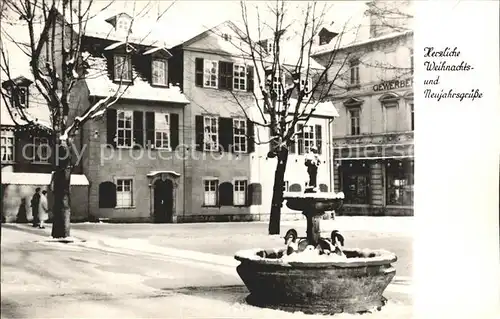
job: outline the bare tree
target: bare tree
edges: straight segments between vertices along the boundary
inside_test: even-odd
[[[89,66],[82,48],[82,41],[85,36],[87,24],[95,15],[93,0],[9,0],[4,2],[2,9],[3,23],[15,24],[27,33],[27,41],[23,42],[12,36],[2,27],[2,40],[12,42],[28,57],[30,69],[34,80],[34,84],[48,106],[51,118],[49,134],[53,147],[52,158],[53,172],[51,185],[54,196],[52,237],[57,238],[69,237],[71,208],[70,189],[70,177],[74,166],[75,136],[85,123],[100,116],[124,94],[128,86],[120,80],[115,90],[106,97],[98,100],[79,114],[71,114],[70,110],[78,109],[74,95],[78,95],[79,85],[85,80]],[[8,54],[6,47],[2,42],[1,59],[1,71],[12,81],[9,58],[16,59]],[[16,109],[24,123],[33,130],[40,128],[40,124],[20,109]],[[15,87],[9,90],[2,90],[2,96],[10,112],[17,106],[10,104]],[[107,9],[108,5],[100,9],[100,12]],[[128,32],[124,44],[128,44]],[[131,28],[134,21],[132,16]]]
[[[375,37],[382,33],[393,32],[404,32],[412,29],[413,11],[411,0],[372,0],[366,3],[368,7],[364,14],[370,17],[370,30],[371,36]]]
[[[335,83],[344,62],[339,62],[333,53],[323,67],[310,57],[317,42],[320,29],[331,23],[325,23],[332,6],[324,3],[310,2],[303,4],[294,11],[289,7],[294,3],[279,0],[268,4],[265,13],[256,7],[256,17],[251,18],[246,1],[240,1],[241,12],[244,28],[238,39],[246,44],[244,49],[239,46],[243,52],[242,56],[251,62],[255,71],[255,78],[259,90],[254,92],[255,108],[251,111],[243,106],[236,94],[232,95],[248,119],[258,129],[269,132],[269,139],[265,140],[260,139],[258,134],[249,137],[257,144],[270,144],[269,158],[276,158],[276,165],[270,215],[269,234],[279,234],[284,192],[284,179],[289,151],[297,136],[304,133],[297,127],[304,127],[314,114],[319,103],[324,102]],[[334,46],[340,45],[343,29],[332,35]],[[340,71],[332,76],[328,72],[333,67]],[[285,74],[289,81],[283,80]],[[267,14],[269,18],[262,17]]]

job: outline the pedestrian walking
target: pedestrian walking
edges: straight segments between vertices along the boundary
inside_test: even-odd
[[[35,193],[32,197],[31,201],[31,205],[33,218],[33,223],[32,227],[38,227],[39,225],[39,211],[40,195],[40,191],[41,191],[40,187],[37,187],[35,191]]]
[[[43,189],[41,196],[40,195],[39,212],[39,227],[40,229],[44,229],[44,221],[48,219],[48,213],[49,209],[48,208],[47,191]]]

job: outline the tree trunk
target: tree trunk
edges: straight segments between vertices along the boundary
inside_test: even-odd
[[[270,216],[269,227],[268,231],[270,235],[280,234],[280,227],[281,209],[283,205],[284,178],[288,156],[288,149],[281,149],[277,154],[277,166],[276,166],[274,182]]]
[[[70,196],[70,184],[71,172],[70,147],[68,146],[61,145],[57,146],[58,152],[56,152],[56,165],[52,183],[52,189],[54,197],[53,210],[52,208],[53,216],[52,232],[51,234],[53,238],[65,238],[70,236],[70,209],[71,205]]]

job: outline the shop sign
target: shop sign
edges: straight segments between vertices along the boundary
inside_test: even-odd
[[[338,159],[357,159],[364,158],[368,159],[373,158],[387,158],[412,157],[414,154],[414,144],[397,144],[389,145],[360,145],[344,147],[334,148],[335,153],[334,156]]]
[[[399,80],[400,79],[388,81],[383,81],[378,84],[373,85],[373,91],[378,92],[385,91],[402,88],[408,88],[412,87],[413,83],[413,79],[409,78],[411,79]]]

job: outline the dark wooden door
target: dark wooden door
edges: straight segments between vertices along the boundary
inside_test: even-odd
[[[163,180],[157,180],[154,185],[154,217],[155,223],[167,223],[172,222],[173,212],[173,183],[169,180],[161,181]]]

